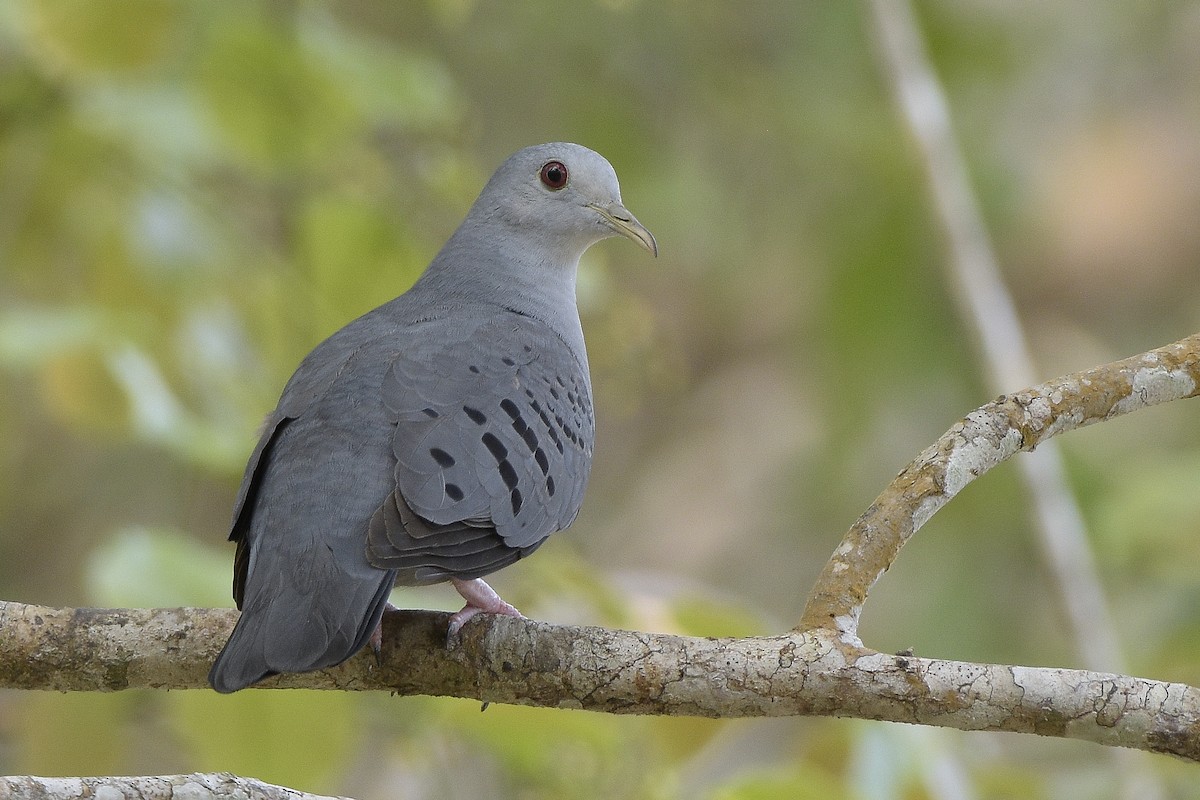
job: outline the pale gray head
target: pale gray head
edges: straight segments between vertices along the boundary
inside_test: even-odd
[[[623,206],[616,173],[606,159],[594,151],[574,143],[549,143],[521,149],[501,165],[483,189],[468,218],[509,227],[513,235],[525,240],[534,239],[579,254],[593,243],[615,235],[626,236],[657,256],[655,237]]]

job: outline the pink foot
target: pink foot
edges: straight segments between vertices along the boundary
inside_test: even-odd
[[[522,614],[513,606],[505,601],[481,578],[470,580],[451,579],[451,581],[457,591],[467,602],[463,608],[451,616],[447,635],[449,639],[455,637],[466,622],[480,612],[524,618]]]

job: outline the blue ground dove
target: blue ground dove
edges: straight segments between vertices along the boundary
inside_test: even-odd
[[[622,205],[616,173],[602,156],[577,144],[555,143],[527,148],[510,157],[488,182],[460,226],[409,291],[338,330],[308,354],[288,383],[249,460],[236,502],[230,539],[236,543],[234,596],[242,615],[208,676],[217,692],[237,691],[275,673],[317,670],[343,662],[375,636],[392,587],[451,581],[468,604],[451,619],[452,632],[477,612],[516,614],[481,578],[527,555],[577,517],[589,473],[594,429],[588,362],[574,295],[579,258],[595,241],[623,235],[657,254],[655,239]]]

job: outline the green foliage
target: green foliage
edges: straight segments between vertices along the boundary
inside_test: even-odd
[[[218,607],[232,605],[224,584],[228,574],[229,553],[201,545],[195,538],[173,531],[133,528],[116,532],[99,546],[89,559],[86,579],[89,591],[89,604],[101,607],[153,607],[174,606]]]
[[[373,746],[364,741],[358,724],[361,699],[340,697],[328,692],[297,690],[285,692],[245,692],[213,699],[208,692],[172,692],[164,699],[162,713],[171,726],[171,732],[190,753],[198,771],[230,771],[295,788],[304,787],[314,791],[333,791],[354,759],[356,748]]]

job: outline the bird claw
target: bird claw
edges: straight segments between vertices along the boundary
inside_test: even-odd
[[[380,623],[370,635],[367,641],[373,652],[377,666],[382,666],[382,624]]]
[[[367,642],[374,654],[377,666],[383,666],[382,649],[382,617],[373,632],[369,636]],[[384,614],[389,612],[399,610],[389,602],[385,606]]]
[[[459,633],[466,622],[480,613],[487,613],[524,618],[522,614],[513,606],[505,601],[482,579],[466,580],[452,579],[453,586],[467,602],[461,610],[451,615],[447,632],[447,646],[454,646],[457,642]]]

